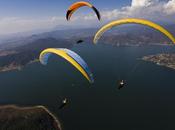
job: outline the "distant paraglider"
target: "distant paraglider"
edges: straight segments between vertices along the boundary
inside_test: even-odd
[[[81,2],[77,2],[71,5],[68,10],[66,15],[66,19],[69,21],[73,13],[81,7],[86,6],[87,6],[93,9],[97,16],[98,20],[102,19],[101,18],[99,11],[91,4],[87,2],[83,1],[79,1]]]
[[[130,18],[126,18],[128,19],[124,19],[113,21],[103,26],[96,34],[94,38],[93,42],[96,44],[100,38],[103,34],[103,33],[112,28],[116,26],[118,26],[124,24],[139,24],[147,26],[155,29],[161,32],[165,35],[175,44],[175,39],[173,35],[171,33],[161,26],[157,24],[147,20],[142,19]]]
[[[64,107],[68,105],[68,101],[67,98],[64,98],[62,101],[62,103],[59,107],[59,109],[63,109]]]
[[[79,40],[75,43],[79,44],[85,42],[83,40]]]
[[[93,83],[94,82],[93,75],[90,70],[87,64],[86,63],[79,55],[72,51],[68,49],[60,48],[50,48],[43,50],[40,54],[39,61],[40,59],[41,64],[46,65],[51,54],[55,54],[59,56],[60,56],[65,59],[70,63],[78,70],[79,70],[86,79],[91,83]]]
[[[118,90],[119,88],[119,90],[125,86],[124,80],[121,80],[119,83]]]

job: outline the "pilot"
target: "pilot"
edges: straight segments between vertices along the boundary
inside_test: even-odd
[[[62,101],[62,103],[59,108],[59,109],[63,109],[68,103],[67,98],[64,98]]]
[[[121,80],[119,83],[118,90],[119,88],[119,90],[125,86],[124,80]]]

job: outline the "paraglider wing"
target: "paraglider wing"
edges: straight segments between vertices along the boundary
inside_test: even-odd
[[[78,40],[76,43],[78,44],[84,42],[83,40]]]
[[[68,10],[66,15],[66,19],[69,20],[70,20],[71,17],[74,12],[81,7],[86,6],[87,6],[93,9],[96,14],[98,18],[99,21],[101,18],[99,11],[91,4],[87,2],[83,1],[79,1],[81,2],[77,2],[71,5]]]
[[[72,51],[67,49],[61,48],[49,48],[44,50],[43,50],[40,55],[39,59],[41,63],[41,64],[46,65],[51,54],[55,54],[59,56],[60,56],[65,59],[70,63],[78,70],[79,70],[86,79],[91,83],[93,83],[94,82],[93,75],[90,70],[88,66],[85,62],[79,55]]]
[[[103,33],[112,28],[116,26],[118,26],[122,24],[127,24],[131,23],[144,25],[155,29],[161,32],[165,35],[175,44],[175,39],[173,35],[171,33],[161,26],[157,24],[147,20],[141,19],[131,18],[127,18],[129,19],[124,19],[113,21],[103,26],[96,34],[94,38],[93,42],[96,44],[100,38],[103,34]]]

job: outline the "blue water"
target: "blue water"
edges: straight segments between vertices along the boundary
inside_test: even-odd
[[[175,78],[175,70],[164,67],[158,66],[152,63],[146,62],[139,60],[142,56],[153,54],[169,52],[175,52],[175,47],[159,46],[135,47],[115,47],[108,45],[98,45],[96,46],[85,44],[73,46],[72,50],[79,54],[88,64],[94,74],[95,84],[89,84],[87,80],[72,66],[63,59],[56,56],[51,57],[47,66],[44,66],[39,63],[34,63],[27,66],[22,71],[13,71],[2,73],[0,73],[0,104],[15,104],[24,106],[41,105],[45,105],[57,116],[61,123],[64,130],[118,130],[116,129],[125,130],[171,130],[175,129]],[[64,96],[68,98],[70,104],[63,110],[59,110],[58,108]],[[127,80],[127,85],[119,91],[117,88],[118,80],[123,79]]]

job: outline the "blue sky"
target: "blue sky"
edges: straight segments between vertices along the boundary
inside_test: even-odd
[[[44,17],[55,16],[59,15],[60,16],[64,16],[68,7],[73,3],[77,1],[78,0],[0,0],[0,16],[1,18],[6,16],[11,17],[29,17],[27,18],[34,17]],[[130,0],[89,0],[89,2],[90,2],[100,9],[110,9],[119,8],[126,5],[130,4]]]
[[[131,18],[131,17],[148,19],[154,22],[163,23],[175,23],[175,0],[85,0],[91,3],[100,11],[102,19],[101,22],[98,21],[94,12],[90,9],[86,7],[81,8],[75,12],[71,19],[68,23],[65,18],[66,12],[68,8],[72,3],[77,2],[77,0],[0,0],[0,35],[6,35],[14,33],[23,32],[34,32],[51,30],[59,26],[87,27],[101,26],[106,23],[113,20],[124,18]]]

